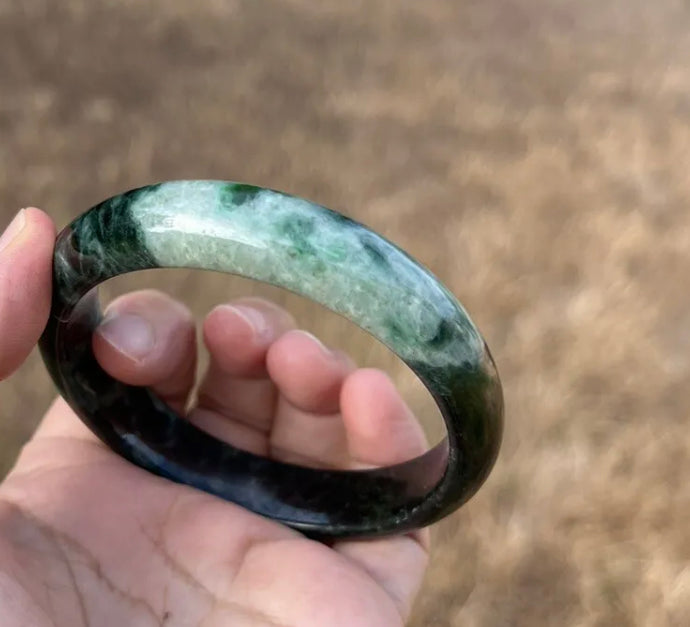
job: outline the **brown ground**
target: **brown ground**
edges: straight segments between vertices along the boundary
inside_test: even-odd
[[[264,184],[318,200],[371,225],[430,266],[466,304],[491,344],[506,386],[507,428],[500,462],[479,496],[437,529],[435,557],[413,621],[415,626],[690,625],[690,444],[687,391],[690,375],[690,306],[683,283],[690,275],[690,224],[686,207],[690,192],[690,5],[680,0],[427,0],[423,2],[188,0],[110,1],[102,0],[0,2],[0,221],[4,224],[21,205],[34,204],[51,211],[60,224],[112,193],[158,180],[181,178],[226,178]],[[36,354],[15,377],[0,385],[2,432],[0,473],[6,470],[54,392]],[[406,371],[360,334],[348,342],[339,322],[299,299],[290,300],[307,327],[352,350],[361,363],[387,365],[416,409],[424,413],[430,402]],[[118,282],[112,292],[153,284],[180,295],[199,314],[248,284],[211,274],[167,273]]]

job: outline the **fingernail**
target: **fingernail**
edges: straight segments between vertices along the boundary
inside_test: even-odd
[[[25,209],[21,209],[16,215],[12,221],[5,230],[0,237],[0,251],[6,248],[24,228],[26,222]]]
[[[307,331],[303,330],[298,330],[294,333],[299,333],[311,339],[313,343],[317,345],[324,355],[330,358],[334,358],[334,353],[324,345],[320,339],[311,333]]]
[[[254,308],[241,305],[225,305],[224,308],[244,320],[249,327],[255,339],[264,339],[271,335],[271,329],[267,322],[266,318],[262,312]]]
[[[142,361],[153,349],[155,342],[155,335],[153,325],[147,320],[137,315],[112,313],[106,316],[96,331],[114,348],[125,355],[136,361]]]

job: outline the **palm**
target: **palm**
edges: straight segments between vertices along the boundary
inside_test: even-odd
[[[202,493],[153,476],[120,459],[96,440],[61,400],[54,405],[0,491],[0,524],[9,543],[0,549],[14,566],[16,594],[22,598],[31,625],[186,625],[381,626],[402,624],[426,563],[424,534],[364,542],[342,541],[328,547],[276,523]],[[251,341],[246,336],[249,329],[233,310],[217,310],[207,318],[204,330],[212,361],[189,419],[211,433],[257,453],[306,464],[347,466],[393,463],[421,452],[419,429],[381,373],[354,369],[345,357],[323,352],[313,340],[298,332],[287,332],[293,324],[285,313],[261,301],[244,302],[262,314],[268,325]],[[193,345],[189,322],[178,307],[160,295],[148,292],[127,297],[117,305],[123,314],[158,312],[156,334],[169,336],[149,361],[134,362],[97,336],[94,347],[101,363],[115,376],[134,384],[151,385],[172,405],[182,411],[192,385]]]

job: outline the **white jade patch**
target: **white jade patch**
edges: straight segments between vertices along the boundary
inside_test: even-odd
[[[162,267],[193,267],[234,273],[280,286],[310,298],[343,315],[379,338],[407,361],[423,362],[431,366],[446,366],[466,360],[473,363],[484,353],[481,337],[459,304],[431,274],[390,243],[357,224],[337,217],[311,202],[267,190],[238,196],[238,204],[231,204],[227,184],[214,181],[178,181],[163,184],[136,199],[131,210],[151,253]]]

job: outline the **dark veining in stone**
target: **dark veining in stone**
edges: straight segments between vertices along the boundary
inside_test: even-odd
[[[159,186],[154,185],[133,190],[102,202],[73,222],[61,236],[69,238],[69,245],[60,250],[56,250],[55,265],[57,295],[64,298],[66,294],[80,294],[87,288],[114,276],[139,269],[157,267],[156,260],[147,249],[143,235],[132,219],[131,212],[132,205],[143,196],[156,190]]]
[[[256,195],[262,191],[262,188],[246,184],[238,183],[234,183],[227,185],[226,189],[229,191],[230,199],[230,203],[237,206],[242,205],[252,200]]]
[[[302,256],[316,256],[316,248],[310,241],[310,237],[313,233],[314,229],[313,221],[302,217],[287,219],[282,226],[284,232],[292,243],[291,248],[295,254]]]
[[[388,266],[388,261],[385,252],[377,246],[376,238],[371,236],[367,233],[363,233],[360,237],[360,241],[364,250],[375,264],[384,267]]]
[[[427,342],[429,346],[437,348],[441,347],[449,342],[453,336],[453,331],[451,323],[446,319],[442,319],[439,324],[436,334]]]

